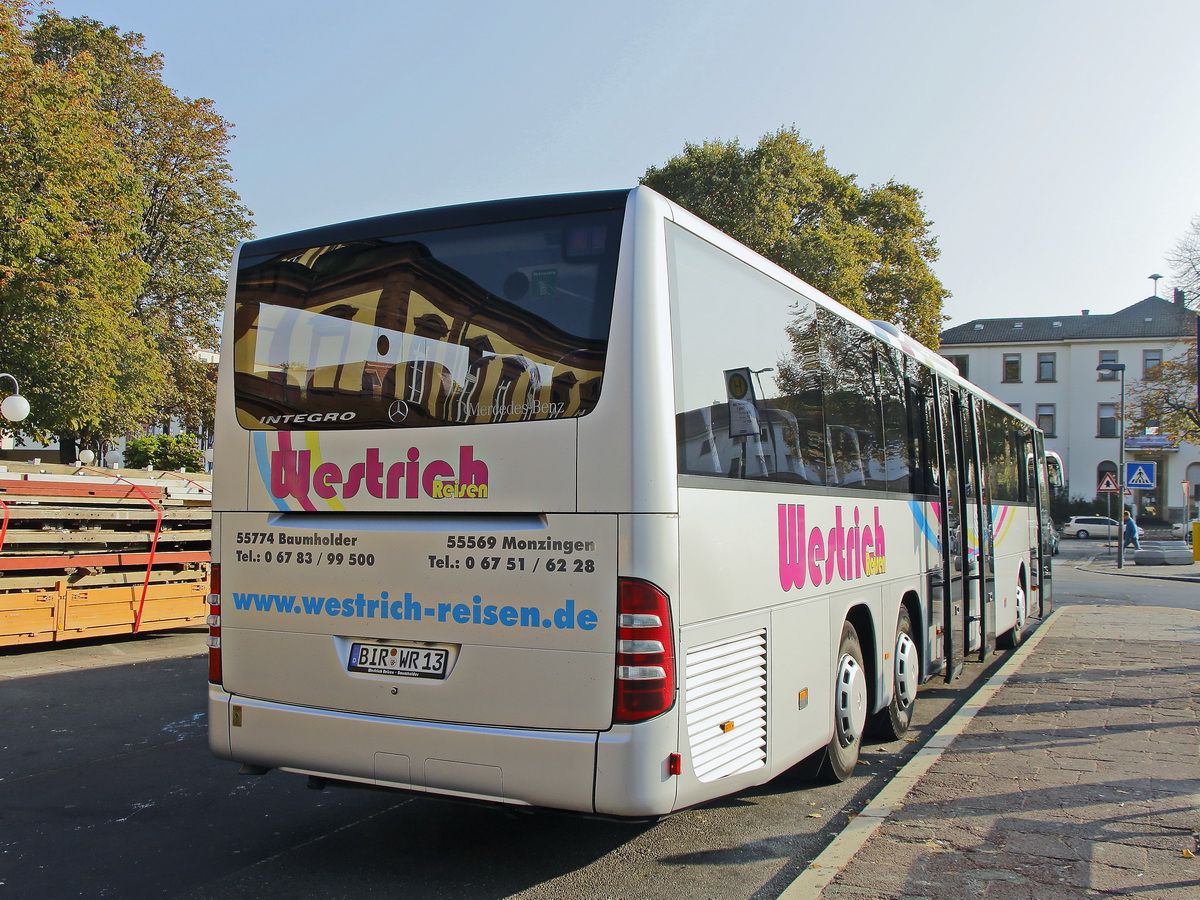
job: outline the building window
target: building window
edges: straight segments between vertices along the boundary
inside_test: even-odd
[[[969,355],[947,355],[945,358],[956,367],[960,375],[965,379],[969,378]]]
[[[1056,437],[1056,408],[1054,404],[1038,404],[1036,408],[1036,423],[1039,429],[1043,431],[1047,438]]]
[[[1018,412],[1022,412],[1022,407],[1021,403],[1009,403],[1008,405],[1014,410]]]
[[[1110,363],[1114,364],[1118,362],[1118,353],[1114,350],[1103,350],[1099,352],[1099,364]],[[1109,370],[1101,370],[1097,372],[1098,377],[1097,381],[1116,381],[1118,378],[1118,372]]]
[[[1162,349],[1148,349],[1143,351],[1143,377],[1151,375],[1162,363]]]
[[[1056,354],[1052,352],[1048,353],[1039,353],[1037,356],[1037,381],[1042,382],[1051,382],[1056,381]]]
[[[1021,354],[1004,354],[1003,358],[1002,379],[1003,382],[1012,383],[1021,381]]]
[[[1118,436],[1118,426],[1117,405],[1113,403],[1099,403],[1098,408],[1098,425],[1097,436],[1104,438],[1114,438]]]

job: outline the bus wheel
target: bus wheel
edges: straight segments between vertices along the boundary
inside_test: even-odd
[[[1022,643],[1027,614],[1026,605],[1026,595],[1022,580],[1018,579],[1015,593],[1015,606],[1016,620],[1012,629],[999,637],[997,643],[1000,648],[1016,648]]]
[[[820,774],[823,780],[841,782],[846,780],[853,774],[859,755],[861,741],[867,717],[868,699],[866,675],[863,665],[861,645],[855,629],[849,622],[845,622],[842,629],[834,689],[834,711],[835,723],[834,734],[827,748]]]
[[[901,607],[897,623],[894,651],[894,681],[892,697],[889,705],[871,717],[870,732],[886,740],[898,740],[909,730],[920,679],[920,662],[917,647],[913,639],[913,631],[910,617],[906,608]]]

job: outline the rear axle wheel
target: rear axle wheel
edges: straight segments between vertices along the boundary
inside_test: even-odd
[[[870,727],[872,733],[886,740],[895,740],[900,738],[909,730],[920,680],[920,658],[913,636],[911,619],[907,609],[902,607],[898,615],[894,648],[894,672],[892,698],[888,705],[872,717]]]
[[[867,721],[868,691],[860,641],[853,625],[846,621],[843,625],[835,674],[834,695],[834,734],[825,751],[825,757],[819,773],[824,780],[840,782],[848,779],[853,773],[858,760],[864,729]]]

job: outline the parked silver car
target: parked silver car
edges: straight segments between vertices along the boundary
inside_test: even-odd
[[[1070,518],[1061,530],[1062,536],[1086,539],[1091,537],[1113,539],[1121,535],[1122,528],[1121,523],[1111,517],[1103,516],[1075,516]],[[1144,530],[1139,526],[1137,530],[1139,541],[1144,535]]]
[[[1194,519],[1188,523],[1177,523],[1172,525],[1172,538],[1184,540],[1191,543],[1193,536],[1193,531],[1192,527],[1193,523],[1200,521],[1200,519]]]

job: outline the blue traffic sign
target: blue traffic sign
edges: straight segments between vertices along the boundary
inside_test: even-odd
[[[1156,475],[1157,463],[1150,461],[1126,462],[1125,484],[1127,488],[1146,490],[1156,488]]]

